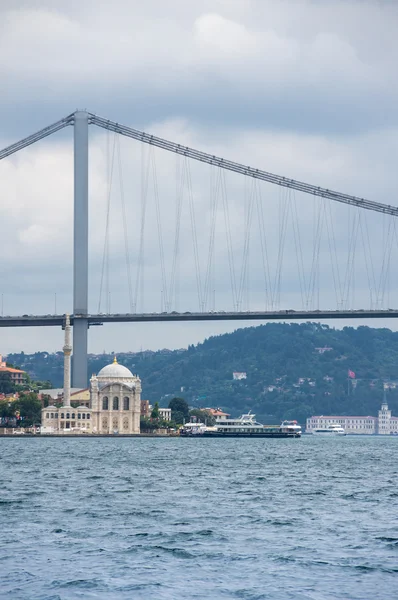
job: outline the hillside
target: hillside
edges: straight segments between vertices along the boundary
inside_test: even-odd
[[[204,343],[181,350],[118,354],[118,361],[140,375],[143,385],[143,397],[153,402],[160,399],[160,405],[167,405],[170,398],[176,395],[183,396],[192,406],[219,406],[235,415],[250,409],[266,423],[285,418],[296,418],[302,423],[310,414],[377,414],[383,395],[383,381],[398,382],[398,334],[387,329],[358,328],[346,327],[342,330],[336,330],[327,326],[313,323],[299,324],[284,324],[270,323],[262,326],[239,329],[232,333],[209,338]],[[9,355],[8,360],[26,370],[34,378],[51,380],[55,387],[62,386],[62,353],[51,354],[39,352],[33,355],[17,354]],[[95,373],[112,360],[112,355],[90,355],[88,372]],[[388,401],[394,414],[398,415],[398,389],[388,390]],[[246,379],[233,381],[233,372],[246,372]],[[356,379],[348,381],[348,369],[355,371]]]

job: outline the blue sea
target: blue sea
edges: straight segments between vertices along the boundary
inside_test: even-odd
[[[398,595],[398,438],[366,437],[324,438],[305,436],[300,439],[238,439],[120,438],[0,438],[0,598],[13,600],[126,599],[243,599],[247,600],[396,599]]]

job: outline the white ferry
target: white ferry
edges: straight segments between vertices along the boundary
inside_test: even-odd
[[[311,434],[318,435],[324,435],[328,436],[341,435],[346,435],[345,429],[336,424],[332,424],[327,427],[321,427],[313,430]]]
[[[282,431],[291,432],[295,432],[301,435],[302,431],[302,429],[298,422],[294,420],[292,421],[286,420],[282,422],[281,427]]]
[[[255,420],[255,415],[250,412],[234,419],[228,418],[218,421],[214,427],[207,427],[203,426],[197,431],[194,426],[198,427],[199,424],[187,423],[180,431],[180,435],[187,436],[199,433],[200,437],[270,437],[281,438],[292,437],[296,438],[301,436],[301,428],[296,422],[284,421],[281,426],[275,425],[263,425]]]
[[[203,434],[208,429],[203,423],[197,422],[188,422],[190,423],[186,423],[182,429],[180,429],[180,434],[185,435],[194,435]]]

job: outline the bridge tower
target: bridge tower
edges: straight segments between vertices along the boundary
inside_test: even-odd
[[[72,386],[83,389],[87,387],[88,367],[87,353],[88,349],[88,319],[83,317],[88,314],[88,131],[89,117],[87,111],[77,111],[74,115],[74,243],[73,266],[73,315],[82,315],[83,318],[75,319],[73,325],[73,341]]]

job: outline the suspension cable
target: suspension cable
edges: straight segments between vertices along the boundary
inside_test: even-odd
[[[5,158],[26,147],[33,144],[38,141],[53,134],[54,133],[74,123],[74,114],[71,114],[66,117],[50,125],[27,137],[12,144],[0,151],[0,160]]]
[[[342,193],[271,173],[222,158],[148,134],[94,115],[89,113],[90,123],[100,127],[157,147],[179,154],[198,161],[220,167],[224,169],[265,181],[282,187],[294,189],[315,196],[320,197],[374,211],[398,216],[398,207],[393,206]]]

